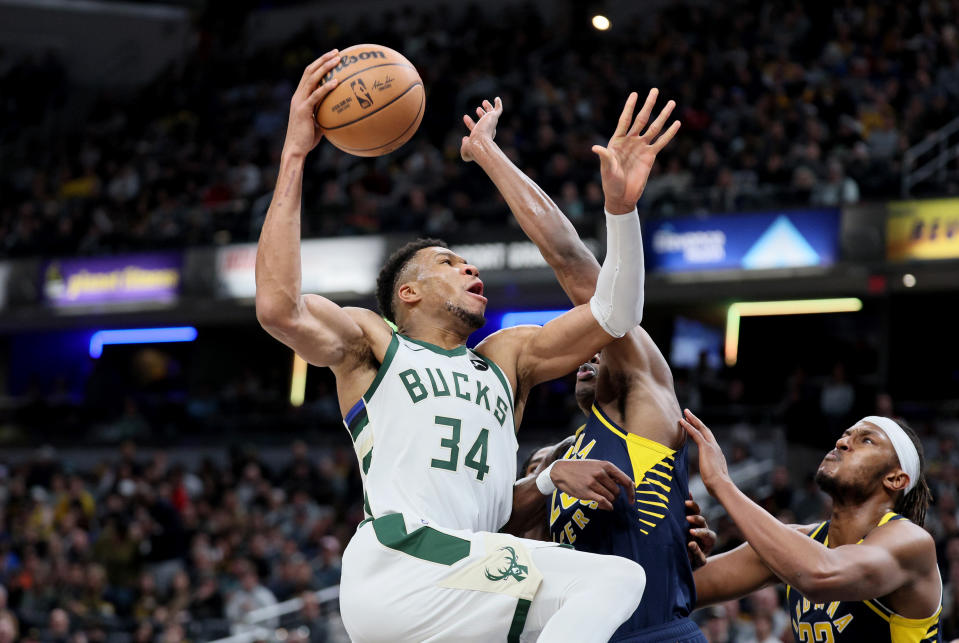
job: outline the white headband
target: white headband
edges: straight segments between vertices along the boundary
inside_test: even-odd
[[[919,479],[920,467],[919,455],[913,442],[900,425],[891,419],[879,416],[866,416],[860,422],[868,422],[880,428],[886,435],[895,449],[901,467],[908,476],[909,480],[905,492],[907,493],[913,489]]]

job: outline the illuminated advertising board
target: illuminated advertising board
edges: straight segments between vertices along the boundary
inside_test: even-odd
[[[378,236],[303,240],[300,247],[301,259],[301,291],[305,293],[366,295],[374,293],[376,278],[384,258],[386,243],[385,238]],[[256,244],[238,244],[217,249],[217,294],[222,297],[239,298],[254,298],[256,291],[255,276]]]
[[[727,270],[761,270],[831,265],[837,261],[839,252],[839,223],[840,213],[838,209],[782,211],[749,214],[730,214],[651,220],[645,225],[644,236],[647,269],[665,272],[681,272]]]
[[[47,262],[43,268],[42,278],[44,297],[49,304],[58,307],[110,305],[136,303],[173,303],[178,296],[182,277],[182,258],[179,253],[165,252],[122,256],[60,259]]]
[[[892,261],[954,259],[959,258],[959,198],[895,202],[889,204],[888,210],[886,242],[887,258]]]

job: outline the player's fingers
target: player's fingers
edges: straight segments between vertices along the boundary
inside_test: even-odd
[[[703,529],[707,527],[706,521],[704,517],[700,515],[690,515],[686,517],[687,521],[693,529]]]
[[[476,109],[476,113],[479,118],[481,118],[485,115],[486,111],[481,107],[477,107]]]
[[[668,130],[659,137],[653,145],[653,149],[657,153],[663,149],[673,138],[679,130],[681,126],[681,121],[675,121],[669,128]]]
[[[494,109],[501,112],[503,108],[502,99],[501,101],[500,97],[496,97],[494,100]]]
[[[691,424],[684,419],[680,419],[679,422],[680,427],[686,431],[692,438],[697,445],[701,447],[704,439],[701,433]]]
[[[614,501],[618,492],[618,487],[609,481],[604,481],[602,475],[592,481],[589,486],[590,491],[599,496],[604,498],[610,502]]]
[[[658,97],[658,89],[653,87],[650,91],[643,106],[633,122],[632,126],[629,130],[628,135],[639,135],[643,128],[647,123],[652,110]]]
[[[311,72],[330,60],[336,56],[338,59],[339,50],[335,48],[325,53],[316,59],[307,66],[306,71],[304,75],[307,75],[306,72]]]
[[[463,118],[464,123],[471,132],[475,126],[474,122],[468,115],[464,115]]]
[[[594,145],[591,149],[592,152],[596,154],[600,157],[601,162],[608,163],[610,159],[608,150],[604,147],[599,145]]]
[[[601,472],[596,478],[596,482],[602,486],[603,490],[610,495],[609,499],[614,501],[619,492],[620,486],[605,472]]]
[[[697,543],[693,542],[688,543],[689,554],[692,560],[692,566],[695,568],[701,567],[707,563],[707,558]]]
[[[493,111],[493,105],[488,101],[490,100],[484,100],[482,104],[483,108],[488,112]]]
[[[306,104],[310,107],[311,111],[315,112],[315,109],[319,104],[338,84],[338,79],[334,78],[319,87],[311,93],[306,102]]]
[[[635,106],[638,96],[636,92],[631,92],[625,104],[617,125],[617,127],[612,137],[625,136],[629,128]]]
[[[591,500],[597,503],[599,509],[606,511],[611,511],[613,508],[612,502],[604,498],[600,497],[596,497]]]
[[[691,496],[684,502],[687,515],[695,515],[701,513],[700,507],[696,501]]]
[[[633,503],[635,499],[635,484],[633,480],[621,470],[611,463],[608,463],[606,470],[608,474],[616,484],[623,488],[627,498],[630,503]]]
[[[657,117],[649,127],[644,135],[647,140],[652,140],[659,134],[669,117],[675,107],[675,101],[670,100]]]
[[[685,414],[688,421],[694,425],[707,439],[712,439],[713,437],[711,430],[694,414],[688,409],[685,409]]]

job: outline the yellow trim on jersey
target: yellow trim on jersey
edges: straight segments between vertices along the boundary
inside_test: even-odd
[[[876,599],[867,599],[860,601],[883,619],[889,623],[891,642],[896,643],[917,643],[935,633],[928,632],[929,628],[937,622],[942,609],[941,605],[934,614],[926,618],[918,619],[904,617],[893,612],[884,606]],[[889,522],[900,515],[894,512],[886,512],[877,525],[877,528]],[[826,523],[822,523],[810,536],[815,537]],[[828,547],[828,533],[823,544]],[[787,586],[787,601],[788,599],[789,586]],[[857,544],[862,543],[864,539],[860,539]]]
[[[636,485],[640,485],[647,473],[653,466],[674,456],[675,451],[657,442],[632,433],[626,433],[609,420],[598,406],[594,404],[591,409],[592,415],[598,419],[603,426],[626,442],[628,454],[633,468],[633,479]],[[661,487],[667,492],[671,491],[670,487],[655,480],[646,480]],[[660,472],[656,472],[669,479],[669,476]],[[668,502],[668,498],[663,496],[663,500]]]

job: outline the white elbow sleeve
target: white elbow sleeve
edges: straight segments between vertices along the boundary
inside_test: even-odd
[[[636,209],[626,215],[613,215],[606,211],[607,235],[607,253],[599,274],[595,292],[590,301],[591,312],[602,328],[613,337],[622,337],[641,322],[644,302],[644,257],[640,225]]]

